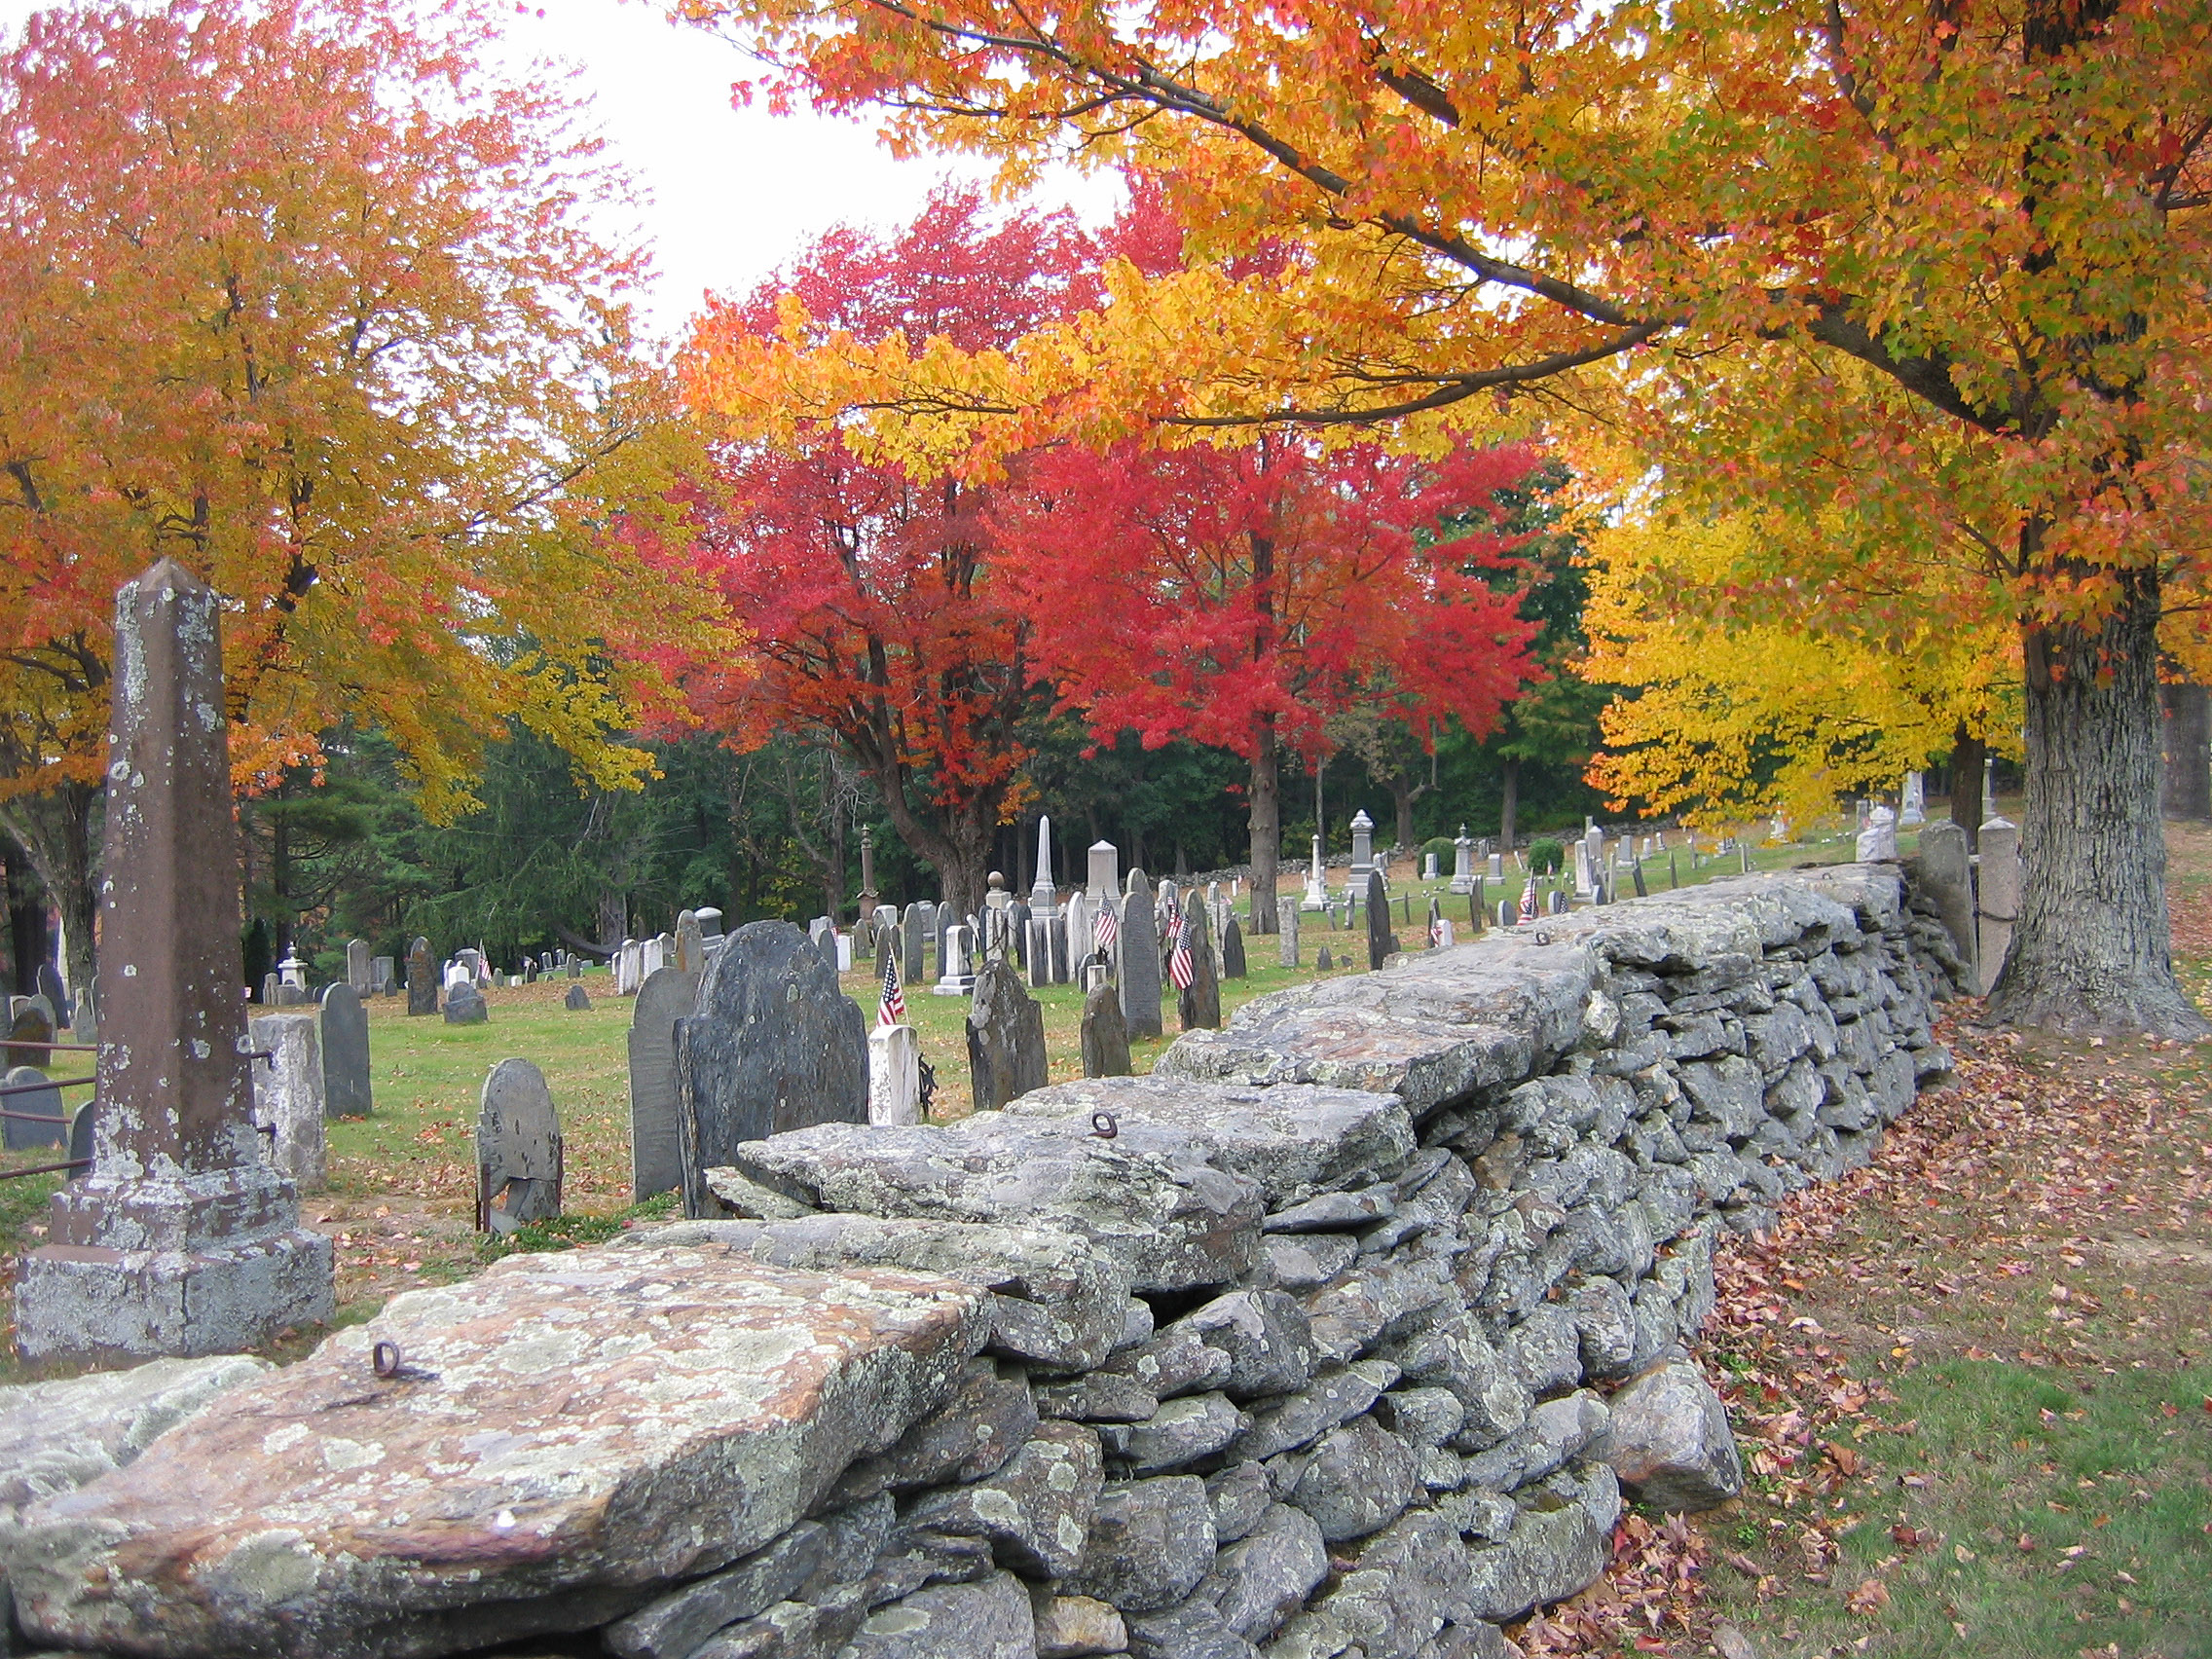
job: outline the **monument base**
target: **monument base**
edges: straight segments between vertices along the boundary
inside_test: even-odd
[[[47,1245],[22,1257],[16,1297],[17,1347],[24,1363],[119,1364],[165,1356],[185,1357],[244,1351],[265,1346],[287,1329],[330,1321],[334,1314],[332,1240],[309,1230],[298,1228],[182,1250],[126,1250],[85,1245]]]
[[[1456,896],[1466,896],[1474,893],[1474,880],[1472,876],[1460,877],[1456,875],[1450,882],[1448,890],[1450,894]]]
[[[965,997],[973,995],[977,981],[977,975],[942,977],[931,987],[931,994],[938,996],[951,997],[956,996]]]

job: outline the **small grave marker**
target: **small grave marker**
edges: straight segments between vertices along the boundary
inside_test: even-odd
[[[526,1059],[508,1058],[492,1068],[483,1087],[477,1132],[477,1227],[502,1236],[530,1222],[553,1218],[561,1213],[564,1150],[558,1116],[541,1071]]]

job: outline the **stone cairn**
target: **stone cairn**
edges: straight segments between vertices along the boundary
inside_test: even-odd
[[[1541,945],[1526,930],[1275,995],[1176,1042],[1153,1076],[1051,1086],[949,1126],[831,1123],[732,1142],[705,1183],[719,1208],[593,1249],[503,1259],[471,1282],[409,1293],[286,1371],[247,1375],[121,1468],[25,1507],[0,1540],[22,1629],[42,1644],[146,1653],[431,1655],[587,1629],[621,1659],[1128,1653],[1212,1659],[1499,1659],[1499,1625],[1597,1579],[1625,1489],[1663,1508],[1715,1503],[1744,1478],[1721,1403],[1685,1351],[1712,1304],[1714,1239],[1769,1224],[1780,1197],[1867,1161],[1887,1124],[1949,1065],[1928,1023],[1952,976],[1915,947],[1942,924],[1906,908],[1902,870],[1888,865],[1755,877],[1560,917]],[[90,1447],[115,1445],[94,1403],[44,1396],[39,1406]]]

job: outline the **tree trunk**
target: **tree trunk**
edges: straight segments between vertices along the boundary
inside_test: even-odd
[[[82,1001],[94,998],[96,878],[92,824],[102,793],[98,786],[68,783],[51,793],[15,797],[0,807],[0,820],[28,855],[52,902],[59,911],[67,959],[60,967],[70,994]],[[25,971],[35,974],[36,962],[25,965]]]
[[[1970,733],[1962,720],[1957,728],[1949,769],[1949,820],[1965,831],[1970,849],[1977,844],[1981,813],[1981,789],[1986,752],[1983,742]]]
[[[629,937],[626,896],[620,890],[603,889],[598,897],[597,909],[598,939],[607,951],[612,952]]]
[[[2100,626],[2023,627],[2027,733],[2027,793],[2022,836],[2024,894],[2009,951],[1988,1000],[1992,1018],[2075,1035],[2145,1033],[2162,1037],[2195,1037],[2209,1029],[2173,976],[2164,884],[2165,853],[2157,797],[2161,723],[2156,677],[2159,585],[2156,568],[2111,571],[2121,587],[2120,603]]]
[[[1508,756],[1501,759],[1500,774],[1501,800],[1500,815],[1500,852],[1510,855],[1516,844],[1517,832],[1518,781],[1521,762],[1517,757]]]
[[[2164,714],[2163,728],[2162,816],[2176,820],[2212,820],[2212,696],[2202,684],[2169,683],[2160,688]]]
[[[1249,849],[1251,871],[1250,934],[1257,936],[1276,931],[1276,898],[1280,847],[1279,747],[1274,717],[1265,713],[1254,719],[1254,750],[1250,765],[1249,809]]]
[[[28,996],[37,992],[36,972],[38,964],[49,959],[51,951],[46,903],[37,890],[33,867],[27,856],[10,836],[4,851],[7,900],[13,983],[16,994]]]

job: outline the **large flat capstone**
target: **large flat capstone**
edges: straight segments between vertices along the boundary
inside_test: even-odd
[[[883,1449],[943,1399],[990,1329],[988,1296],[949,1280],[871,1267],[828,1273],[769,1266],[713,1248],[513,1256],[466,1283],[403,1295],[369,1324],[333,1336],[311,1359],[240,1387],[98,1482],[33,1504],[4,1549],[19,1622],[34,1638],[65,1647],[163,1656],[314,1654],[324,1659],[443,1654],[539,1633],[594,1627],[642,1604],[668,1581],[710,1571],[764,1544],[802,1518],[853,1458]],[[397,1345],[399,1374],[380,1380],[371,1361],[378,1343]]]

